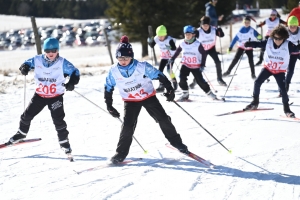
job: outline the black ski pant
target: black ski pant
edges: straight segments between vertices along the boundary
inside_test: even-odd
[[[159,69],[162,73],[164,70],[164,69],[168,62],[168,59],[161,59],[159,66]],[[170,70],[172,67],[173,69],[173,66],[174,62],[171,63],[171,67],[170,69],[170,64],[169,66],[168,64],[167,69],[168,73],[170,73]]]
[[[180,136],[177,132],[174,126],[171,121],[171,119],[166,113],[156,96],[153,96],[139,102],[124,102],[124,122],[123,122],[119,140],[118,145],[116,151],[119,154],[124,155],[125,158],[128,154],[131,145],[134,132],[137,124],[137,120],[140,113],[142,107],[144,107],[151,117],[153,117],[157,123],[159,123],[161,129],[167,140],[172,144],[183,144]],[[146,129],[152,128],[150,127],[143,127]]]
[[[215,46],[214,47],[206,51],[207,55],[210,55],[211,57],[214,61],[216,65],[217,78],[220,79],[222,79],[222,75],[221,62],[219,59],[218,54],[217,54]]]
[[[279,88],[280,88],[282,96],[282,103],[284,104],[289,102],[289,100],[285,86],[285,73],[281,73],[275,74],[271,73],[270,71],[265,68],[263,68],[260,73],[256,79],[254,83],[254,89],[253,96],[255,97],[259,97],[260,92],[260,88],[262,84],[267,79],[271,76],[273,76],[275,79]]]
[[[45,106],[47,106],[51,113],[51,116],[57,132],[58,134],[59,141],[62,141],[66,139],[69,133],[67,130],[67,125],[64,119],[65,116],[63,104],[63,95],[58,96],[53,98],[44,98],[35,93],[32,98],[31,101],[28,106],[24,112],[21,116],[20,124],[19,128],[22,132],[27,133],[28,133],[32,119],[39,113],[42,111]]]
[[[243,56],[244,50],[246,54],[247,55],[250,67],[251,73],[255,75],[254,63],[253,58],[253,52],[252,48],[251,50],[247,50],[241,49],[243,48],[238,48],[234,58],[231,63],[227,71],[230,72],[231,72],[231,71],[241,58],[242,54]]]
[[[186,67],[188,66],[182,65],[181,69],[180,70],[180,80],[179,85],[182,90],[188,90],[188,86],[187,79],[188,81],[187,77],[189,76],[190,72],[192,73],[197,83],[204,92],[207,93],[210,91],[210,87],[206,81],[204,79],[202,75],[202,73],[199,68],[193,69]]]

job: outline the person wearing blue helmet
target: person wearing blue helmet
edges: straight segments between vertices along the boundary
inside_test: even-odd
[[[183,28],[185,38],[179,45],[175,53],[169,61],[170,63],[173,62],[182,50],[182,57],[181,61],[182,65],[180,71],[180,80],[179,85],[183,92],[182,96],[176,101],[188,101],[189,95],[189,88],[187,82],[187,78],[191,71],[197,83],[200,87],[210,98],[215,99],[217,98],[215,94],[211,91],[210,87],[207,82],[203,78],[202,71],[205,66],[206,60],[207,55],[202,45],[195,37],[195,28],[190,25],[188,25]]]
[[[18,132],[12,137],[9,140],[6,144],[9,145],[15,144],[25,139],[29,131],[30,124],[34,117],[47,106],[51,113],[52,119],[56,129],[60,146],[64,150],[66,154],[70,154],[72,150],[69,143],[67,125],[64,120],[65,114],[63,104],[63,97],[65,90],[70,91],[74,90],[74,85],[78,84],[80,77],[80,73],[78,69],[74,67],[72,63],[62,57],[59,56],[59,41],[55,38],[49,38],[44,41],[43,46],[44,54],[34,56],[34,57],[27,60],[23,63],[19,69],[23,75],[27,76],[29,71],[34,70],[34,76],[36,87],[35,92],[28,106],[21,116]],[[70,77],[69,81],[65,85],[66,77]]]

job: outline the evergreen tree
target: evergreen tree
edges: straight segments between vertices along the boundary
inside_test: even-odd
[[[290,11],[293,9],[293,8],[298,7],[299,3],[299,0],[288,0],[287,7]]]
[[[163,24],[167,27],[168,34],[174,37],[179,38],[183,36],[183,26],[189,25],[198,26],[199,19],[205,14],[205,4],[209,1],[179,0],[153,0],[149,1],[141,0],[109,0],[108,3],[109,7],[106,13],[109,17],[113,18],[113,22],[122,23],[121,30],[123,33],[129,36],[131,42],[138,41],[142,43],[142,56],[148,55],[147,36],[148,38],[148,25],[151,25],[155,34],[156,27]],[[233,1],[219,1],[217,7],[217,12],[228,16],[234,8],[235,4]]]

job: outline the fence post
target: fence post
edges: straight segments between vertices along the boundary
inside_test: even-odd
[[[40,37],[39,37],[37,28],[36,21],[34,16],[31,16],[31,20],[32,26],[34,33],[36,46],[37,52],[37,54],[42,54],[41,46],[41,42]]]
[[[110,57],[111,61],[111,64],[114,64],[112,56],[111,49],[110,40],[108,39],[108,35],[106,30],[104,27],[103,31],[106,39],[106,43]]]

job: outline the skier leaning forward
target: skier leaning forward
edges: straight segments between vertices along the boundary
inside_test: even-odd
[[[183,41],[179,45],[175,53],[169,61],[169,63],[173,62],[182,50],[182,59],[181,61],[182,65],[180,71],[180,80],[179,85],[183,92],[182,96],[177,101],[184,101],[188,100],[189,96],[189,90],[187,82],[187,78],[191,72],[196,80],[197,83],[204,92],[212,99],[216,99],[216,95],[210,90],[210,86],[208,84],[203,78],[201,69],[202,70],[204,69],[207,55],[203,47],[199,41],[195,37],[195,28],[190,25],[188,25],[183,28],[183,30],[185,37]]]
[[[36,56],[25,61],[19,68],[22,74],[26,76],[30,70],[34,69],[34,76],[36,87],[35,92],[28,106],[21,116],[21,118],[18,132],[5,144],[9,145],[17,143],[25,139],[29,130],[31,122],[36,115],[42,111],[45,106],[47,106],[51,113],[52,119],[56,129],[60,146],[65,152],[67,154],[71,153],[71,149],[68,137],[67,123],[63,120],[65,116],[63,104],[63,97],[65,90],[70,91],[74,90],[74,85],[78,84],[80,77],[79,70],[73,66],[74,65],[62,57],[59,56],[59,41],[55,38],[49,38],[44,41],[43,47],[45,54]],[[67,76],[70,76],[69,82],[64,85]]]
[[[183,144],[180,136],[177,132],[171,121],[171,119],[167,114],[156,97],[156,93],[151,80],[158,80],[163,83],[168,93],[164,93],[168,101],[173,101],[175,96],[173,87],[170,82],[163,73],[155,68],[147,62],[140,62],[134,59],[133,60],[134,55],[131,44],[130,44],[127,36],[122,36],[116,52],[116,56],[118,63],[113,65],[110,70],[106,79],[105,90],[105,102],[107,105],[107,109],[112,116],[117,118],[121,117],[119,113],[112,105],[113,101],[112,95],[113,95],[114,86],[117,86],[124,101],[124,120],[121,131],[120,136],[115,155],[111,158],[111,162],[115,164],[123,161],[128,154],[137,122],[138,117],[142,107],[144,107],[160,126],[162,131],[169,142],[181,152],[186,153],[188,152],[187,146]]]
[[[254,83],[253,100],[250,104],[246,106],[245,110],[254,110],[258,107],[259,101],[260,88],[262,84],[267,79],[271,76],[274,76],[279,88],[281,89],[283,107],[285,115],[294,119],[295,115],[290,109],[289,104],[289,100],[285,86],[285,73],[289,65],[290,60],[292,56],[299,56],[295,55],[298,51],[298,47],[291,42],[287,40],[289,38],[289,34],[287,30],[283,25],[279,25],[271,32],[270,37],[266,40],[258,42],[246,42],[245,47],[261,48],[265,48],[266,52],[264,55],[264,66]]]

